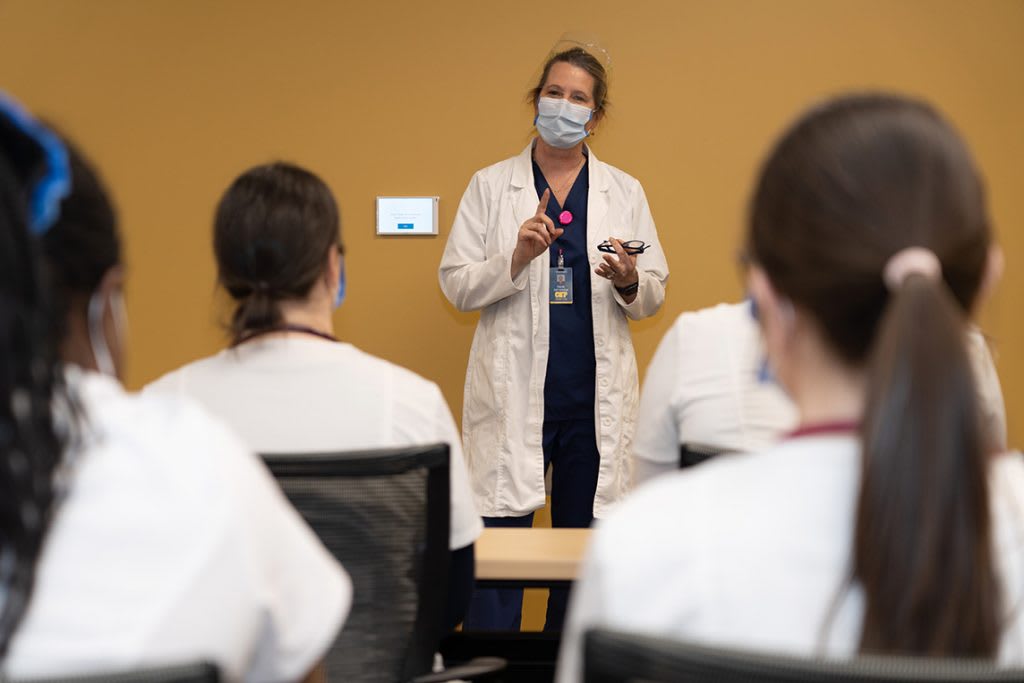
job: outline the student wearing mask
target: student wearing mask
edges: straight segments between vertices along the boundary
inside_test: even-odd
[[[757,306],[771,370],[797,406],[798,427],[776,446],[751,454],[714,460],[695,469],[664,476],[637,491],[596,531],[575,588],[559,661],[559,681],[579,681],[582,633],[589,627],[606,626],[725,646],[794,654],[845,656],[868,653],[991,658],[1006,663],[1024,663],[1024,465],[1019,454],[1001,452],[982,420],[966,338],[965,326],[996,278],[1000,256],[993,242],[982,181],[968,150],[953,128],[928,104],[898,96],[868,94],[839,97],[811,110],[783,135],[764,164],[753,193],[747,229],[748,289]]]
[[[638,394],[637,371],[628,322],[653,315],[663,303],[668,269],[643,189],[636,179],[598,159],[585,140],[592,136],[607,112],[608,81],[604,64],[581,46],[552,54],[529,98],[538,135],[520,154],[475,173],[462,199],[440,265],[440,284],[446,296],[459,311],[481,311],[470,354],[465,385],[463,435],[476,499],[487,526],[531,526],[534,511],[545,505],[545,471],[551,466],[551,519],[555,527],[585,527],[626,492]],[[466,624],[483,629],[519,629],[522,590],[477,591]],[[551,590],[545,629],[560,629],[564,614],[566,590]]]
[[[233,182],[219,202],[214,220],[213,239],[219,282],[234,302],[230,348],[172,371],[146,387],[146,392],[191,396],[227,422],[251,449],[261,454],[334,451],[407,446],[443,442],[450,445],[451,551],[446,627],[454,628],[464,614],[474,579],[473,545],[483,528],[474,504],[454,419],[437,385],[405,369],[368,354],[333,337],[332,313],[344,300],[346,284],[338,211],[332,192],[318,176],[293,164],[273,163],[248,169]]]
[[[224,680],[283,681],[311,678],[346,617],[352,597],[348,577],[281,494],[269,473],[222,424],[189,402],[126,394],[118,380],[124,348],[121,251],[113,207],[96,173],[76,150],[63,144],[10,100],[0,97],[0,381],[0,523],[3,527],[0,605],[0,653],[4,675],[21,679],[117,670],[204,659],[217,665]]]

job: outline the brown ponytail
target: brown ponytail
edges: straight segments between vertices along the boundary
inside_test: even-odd
[[[863,441],[862,479],[857,510],[854,549],[854,575],[864,589],[867,603],[860,650],[934,655],[993,656],[999,643],[998,593],[993,564],[987,473],[989,448],[982,428],[970,361],[965,346],[965,320],[944,283],[913,275],[891,296],[869,364],[867,407],[861,433]]]

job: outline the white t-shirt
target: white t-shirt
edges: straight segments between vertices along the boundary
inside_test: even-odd
[[[166,397],[129,395],[111,378],[69,369],[69,385],[76,389],[88,422],[82,447],[70,460],[68,493],[59,503],[38,564],[36,582],[27,613],[13,637],[3,670],[16,678],[124,669],[156,664],[208,660],[218,665],[225,680],[281,682],[300,679],[322,659],[347,615],[353,593],[348,576],[285,499],[265,467],[226,428],[190,402]]]
[[[351,345],[299,334],[261,337],[183,366],[148,385],[143,391],[189,395],[227,422],[255,452],[267,454],[347,450],[406,446],[442,442],[450,444],[451,550],[472,544],[484,528],[474,504],[460,442],[452,415],[437,385],[401,367],[365,353]]]
[[[581,680],[582,635],[587,628],[598,626],[647,633],[710,644],[801,655],[821,652],[839,657],[857,652],[863,615],[863,595],[856,587],[846,591],[826,633],[827,615],[848,574],[860,469],[859,445],[850,435],[819,435],[789,439],[762,453],[721,456],[699,467],[659,477],[627,498],[610,517],[599,523],[572,594],[560,653],[558,683]],[[1024,664],[1024,502],[1024,460],[1018,452],[997,457],[990,477],[996,559],[1007,617],[999,658],[1004,663]]]
[[[656,475],[679,468],[679,444],[688,443],[741,452],[761,450],[775,443],[797,424],[797,411],[777,383],[758,378],[765,358],[760,330],[751,315],[749,302],[735,304],[723,304],[680,315],[660,343],[647,371],[642,389],[634,448],[634,480],[639,484]]]

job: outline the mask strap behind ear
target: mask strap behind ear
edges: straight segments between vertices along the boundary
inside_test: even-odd
[[[60,204],[70,191],[71,185],[68,153],[58,137],[31,117],[23,107],[0,90],[0,115],[4,118],[19,132],[28,138],[40,148],[43,158],[43,170],[41,176],[36,179],[28,189],[29,199],[29,228],[34,235],[42,235],[52,226],[59,216]]]
[[[103,328],[103,314],[104,300],[102,287],[94,291],[90,298],[88,306],[88,328],[90,343],[97,368],[101,373],[110,377],[116,377],[116,369],[105,336]]]

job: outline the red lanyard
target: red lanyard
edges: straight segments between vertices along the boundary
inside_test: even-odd
[[[313,335],[332,342],[338,342],[338,339],[331,335],[312,328],[307,326],[294,324],[285,324],[278,326],[249,333],[244,335],[236,342],[235,346],[239,345],[266,334],[281,332],[293,332]]]
[[[809,436],[816,436],[828,434],[850,434],[854,433],[859,429],[860,425],[859,421],[847,420],[837,420],[833,421],[816,423],[802,425],[787,435],[786,438],[791,439]]]

